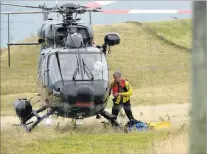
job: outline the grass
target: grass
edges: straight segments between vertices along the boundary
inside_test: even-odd
[[[131,100],[133,106],[140,105],[152,105],[167,104],[171,104],[175,103],[182,104],[190,102],[189,98],[187,93],[188,93],[190,86],[186,83],[177,85],[159,86],[150,88],[148,87],[140,89],[133,89],[134,95],[132,95]],[[18,98],[25,98],[25,97],[29,99],[37,93],[25,93],[21,94],[1,95],[1,116],[14,115],[15,115],[15,113],[13,107],[13,102]],[[112,98],[111,96],[108,102],[107,108],[111,108],[112,106]],[[40,97],[36,97],[31,101],[33,102],[37,101]],[[34,107],[39,107],[41,103],[35,103]]]
[[[1,132],[1,153],[10,154],[21,154],[19,153],[36,154],[40,153],[43,154],[68,154],[72,153],[83,154],[94,154],[98,153],[103,154],[117,154],[126,153],[131,154],[136,153],[136,154],[144,152],[153,140],[166,136],[167,132],[144,132],[136,133],[136,132],[129,134],[109,132],[108,131],[104,132],[93,133],[91,130],[87,132],[87,130],[75,132],[76,131],[66,131],[61,133],[52,128],[45,129],[47,128],[38,127],[32,134],[27,134],[18,128],[11,129],[7,130]]]
[[[36,92],[37,66],[39,51],[39,47],[35,46],[16,46],[11,48],[11,67],[9,68],[7,63],[8,61],[7,62],[8,55],[7,57],[7,52],[3,52],[1,56],[1,82],[2,80],[1,84],[1,95],[10,94],[21,93],[25,93]],[[29,42],[29,41],[34,40],[34,38],[26,40]]]
[[[158,34],[165,37],[166,38],[179,45],[181,45],[188,48],[191,48],[192,44],[192,20],[188,19],[184,20],[178,20],[166,21],[158,22],[148,23],[147,25],[154,29],[156,32]]]
[[[106,31],[115,31],[119,33],[122,39],[120,45],[116,46],[112,49],[112,54],[108,56],[108,59],[111,72],[115,70],[119,69],[123,72],[123,76],[128,79],[131,83],[134,89],[139,88],[139,89],[148,87],[152,87],[162,85],[173,85],[188,82],[189,74],[189,66],[190,54],[176,48],[165,43],[153,36],[148,33],[141,28],[134,24],[128,23],[124,23],[115,25],[107,26],[97,26],[94,32],[100,36],[95,38],[99,44],[102,42],[104,35]]]
[[[187,125],[183,127],[175,132],[172,133],[167,136],[166,136],[160,140],[160,138],[157,143],[157,140],[152,141],[154,142],[146,153],[151,154],[168,154],[174,152],[172,153],[177,153],[188,154],[189,146],[189,125]]]
[[[19,98],[25,98],[29,99],[37,93],[24,93],[22,94],[17,94],[5,95],[1,96],[1,116],[11,116],[16,115],[16,114],[13,107],[13,103]],[[38,103],[33,104],[33,102],[37,101],[40,98],[36,97],[33,99],[32,100],[32,104],[34,108],[35,107],[39,107],[41,105]]]
[[[133,105],[151,105],[177,103],[184,103],[189,102],[189,96],[190,62],[191,54],[183,50],[182,50],[163,42],[140,27],[133,23],[123,23],[119,24],[115,24],[106,26],[104,25],[98,25],[94,27],[96,44],[102,44],[104,36],[107,32],[114,31],[120,33],[121,41],[120,45],[112,47],[112,54],[107,56],[110,69],[110,75],[115,69],[120,69],[123,73],[123,77],[128,79],[132,86],[134,93],[132,97]],[[14,115],[12,104],[17,97],[31,97],[36,92],[37,88],[36,82],[37,76],[36,70],[39,52],[39,46],[17,46],[11,48],[11,60],[12,58],[11,68],[8,68],[7,63],[7,54],[5,51],[1,56],[1,80],[4,82],[1,82],[1,115]],[[163,22],[144,23],[153,27],[158,32],[162,30],[163,34],[166,38],[170,37],[175,39],[180,30],[169,28],[171,26],[179,26],[183,28],[183,22],[190,24],[190,20],[169,21]],[[190,44],[191,35],[186,35],[187,38],[186,43]],[[27,42],[34,41],[34,36],[25,40]],[[189,29],[182,30],[187,34],[191,33]],[[177,39],[178,43],[182,44],[183,39]],[[110,100],[107,107],[111,107],[112,104]],[[168,27],[168,30],[164,30],[164,27]],[[183,44],[187,47],[189,45]]]
[[[132,97],[133,105],[142,105],[176,103],[184,103],[189,102],[190,61],[191,53],[185,51],[177,48],[164,42],[151,34],[147,31],[133,23],[123,23],[104,26],[106,25],[98,25],[94,27],[95,37],[96,44],[102,44],[106,33],[112,31],[119,32],[121,39],[120,45],[112,47],[112,53],[107,56],[111,75],[114,70],[120,69],[123,73],[123,77],[128,79],[132,86],[134,93]],[[152,142],[166,135],[166,132],[159,132],[133,133],[127,134],[111,132],[107,130],[96,131],[96,127],[92,126],[85,130],[76,132],[67,129],[60,132],[52,128],[47,128],[40,126],[31,134],[26,133],[20,128],[9,128],[1,131],[1,153],[11,154],[26,153],[58,153],[118,153],[143,153],[149,146]],[[36,73],[39,50],[38,46],[19,46],[11,48],[11,69],[7,65],[7,53],[5,48],[1,55],[1,116],[11,115],[15,114],[12,106],[14,101],[19,97],[25,97],[29,98],[35,94],[37,87],[36,83],[37,75]],[[169,26],[181,26],[180,21],[168,21],[170,22],[147,23],[159,33],[179,44],[189,47],[191,40],[191,33],[189,29],[177,30],[180,28],[169,28]],[[29,42],[37,39],[32,37],[25,40]],[[110,101],[107,107],[111,107]],[[183,31],[182,36],[180,31]]]
[[[129,80],[135,92],[135,95],[133,99],[136,103],[134,104],[160,104],[173,102],[174,96],[177,101],[174,102],[185,102],[189,99],[188,93],[190,74],[190,63],[191,53],[185,51],[177,48],[164,42],[151,34],[147,31],[133,23],[123,23],[119,24],[115,24],[106,26],[104,25],[98,25],[94,27],[94,29],[96,44],[103,44],[104,35],[108,32],[114,31],[120,33],[121,41],[120,45],[112,47],[112,53],[107,56],[111,75],[115,70],[119,69],[123,72],[123,77]],[[39,47],[35,46],[18,46],[16,47],[12,47],[11,60],[12,58],[11,68],[8,68],[7,63],[7,54],[5,51],[1,56],[1,80],[2,78],[1,87],[2,87],[1,94],[5,95],[27,93],[35,93],[37,88],[36,82],[37,76],[37,64],[39,52]],[[169,25],[168,21],[159,23],[150,23],[151,25]],[[170,33],[165,32],[166,37],[177,37]],[[177,93],[182,93],[185,98],[181,98]],[[179,25],[179,23],[172,21],[174,25]],[[190,43],[191,38],[189,37],[186,42]],[[187,28],[185,33],[191,33]],[[176,89],[170,93],[170,88]],[[182,41],[178,39],[178,42],[182,44]],[[31,38],[28,42],[35,39]],[[168,91],[168,95],[166,95],[166,91]],[[159,26],[157,28],[159,32]]]

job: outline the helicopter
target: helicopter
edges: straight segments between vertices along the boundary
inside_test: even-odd
[[[66,3],[60,6],[56,5],[55,7],[46,7],[46,5],[32,6],[15,4],[3,3],[1,1],[1,5],[15,6],[41,9],[43,11],[19,12],[1,12],[1,14],[8,14],[8,18],[10,14],[30,14],[39,13],[43,14],[43,22],[37,30],[38,41],[29,43],[10,43],[8,39],[8,56],[9,68],[10,66],[10,45],[39,45],[41,46],[37,72],[38,74],[38,85],[42,91],[38,95],[45,104],[38,109],[33,109],[31,102],[32,99],[21,98],[16,100],[13,105],[17,115],[20,120],[20,125],[24,127],[27,132],[29,132],[43,120],[52,115],[56,115],[62,117],[75,119],[76,121],[93,116],[100,115],[107,119],[113,126],[119,126],[115,116],[105,110],[109,97],[109,70],[106,57],[107,49],[109,54],[111,46],[119,45],[121,40],[119,34],[115,32],[110,32],[105,35],[103,45],[96,45],[93,43],[94,39],[94,35],[91,23],[91,12],[114,13],[129,13],[129,10],[119,11],[121,10],[103,10],[97,5],[87,5],[83,6],[73,3]],[[77,15],[87,13],[88,11],[90,19],[90,24],[81,22]],[[62,15],[63,20],[58,22],[48,17],[48,13],[56,13]],[[32,122],[28,122],[32,117],[36,117],[36,121]],[[41,116],[38,114],[45,111],[48,111]],[[141,13],[139,11],[134,10],[134,13]],[[107,2],[107,4],[114,2],[115,1]]]
[[[108,47],[120,44],[120,36],[116,33],[108,33],[105,37],[103,46],[93,46],[93,40],[94,36],[92,26],[83,22],[79,22],[80,18],[76,18],[78,14],[82,14],[88,12],[97,12],[99,9],[89,9],[86,7],[78,5],[74,3],[66,3],[57,8],[48,8],[44,6],[39,6],[38,8],[43,9],[43,22],[38,29],[38,43],[20,43],[19,45],[41,45],[40,55],[38,65],[38,86],[41,87],[41,94],[39,94],[40,98],[45,102],[43,106],[36,110],[32,109],[31,100],[23,98],[14,102],[14,107],[23,127],[29,132],[40,122],[47,117],[54,114],[61,117],[77,119],[81,119],[93,116],[99,114],[116,124],[118,124],[116,120],[114,120],[113,115],[105,111],[104,110],[107,104],[109,89],[108,90],[109,82],[109,74],[106,57],[107,46]],[[59,22],[47,17],[50,12],[60,13],[64,19]],[[50,109],[45,115],[41,116],[37,113]],[[36,121],[32,123],[26,123],[33,117],[37,117]],[[6,3],[1,3],[1,5],[13,5]],[[17,45],[19,44],[8,44],[11,45]]]

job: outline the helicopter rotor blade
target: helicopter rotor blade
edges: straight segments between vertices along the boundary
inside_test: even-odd
[[[116,9],[118,10],[114,9],[116,10],[101,10],[97,12],[99,12],[113,14],[191,14],[192,12],[192,10],[145,10],[131,9],[133,10],[125,9]]]
[[[3,14],[1,15],[6,14],[35,14],[46,13],[50,13],[47,11],[29,11],[25,12],[1,12],[0,14]]]
[[[47,8],[43,6],[39,5],[40,6],[35,6],[25,5],[17,4],[5,3],[1,3],[1,5],[13,6],[22,7],[32,8],[41,9],[51,10],[53,8]]]
[[[56,13],[60,12],[61,14],[61,11],[57,10],[53,10],[49,11],[28,11],[14,12],[1,12],[0,14],[3,14],[1,15],[8,14],[6,15],[11,14],[35,14],[48,13],[55,12]]]
[[[118,1],[93,1],[95,2],[91,2],[89,3],[84,5],[85,8],[97,9],[98,7],[100,9],[101,6],[103,6],[117,2]],[[92,24],[92,21],[91,12],[89,12],[89,23]],[[92,11],[95,12],[101,12],[99,11]]]
[[[103,6],[117,2],[118,1],[93,1],[95,2],[91,2],[89,3],[84,5],[84,7],[91,8],[98,8],[102,6]]]

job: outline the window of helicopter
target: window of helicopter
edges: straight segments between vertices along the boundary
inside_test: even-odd
[[[45,62],[46,64],[45,59],[43,59],[41,65],[41,78],[42,86],[45,87]]]
[[[87,65],[82,58],[83,67],[84,71],[84,75],[86,72],[87,76],[91,79],[89,80],[94,80],[94,76],[90,70]],[[91,77],[90,78],[90,76],[91,76]]]
[[[45,85],[48,86],[49,84],[49,80],[48,75],[49,71],[48,66],[48,56],[46,57],[45,68],[45,72],[44,70],[45,74],[45,80],[44,78],[45,82]]]
[[[81,53],[80,56],[84,63],[83,64],[87,67],[84,67],[85,71],[84,72],[84,80],[89,79],[89,75],[91,76],[90,80],[93,77],[94,80],[103,80],[108,81],[108,72],[107,65],[105,57],[103,53],[99,54],[101,53],[92,53],[88,52],[90,53]]]
[[[73,74],[73,80],[76,80],[76,77],[79,72],[80,74],[80,67],[77,55],[76,54],[77,65],[75,70]]]
[[[69,81],[73,80],[74,73],[77,69],[78,62],[77,59],[76,54],[63,54],[59,53],[60,66],[63,79],[65,80],[63,81]],[[57,60],[55,56],[55,55],[51,54],[49,60],[49,67],[48,65],[49,71],[49,76],[51,83],[51,84],[55,84],[57,82],[62,80],[61,77],[60,72],[58,66]],[[81,80],[81,76],[80,73],[77,73],[75,77],[76,80]]]
[[[42,72],[41,74],[42,61],[42,56],[40,54],[38,61],[38,68],[37,66],[38,72],[38,79],[40,79]]]

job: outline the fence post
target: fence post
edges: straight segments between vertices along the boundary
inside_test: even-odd
[[[207,139],[206,133],[207,129],[206,125],[207,101],[207,61],[206,40],[206,30],[207,26],[206,21],[206,1],[194,1],[193,4],[193,41],[192,46],[193,44],[192,51],[192,96],[192,114],[190,128],[190,133],[189,154],[205,154],[207,153],[206,148],[206,137]]]

